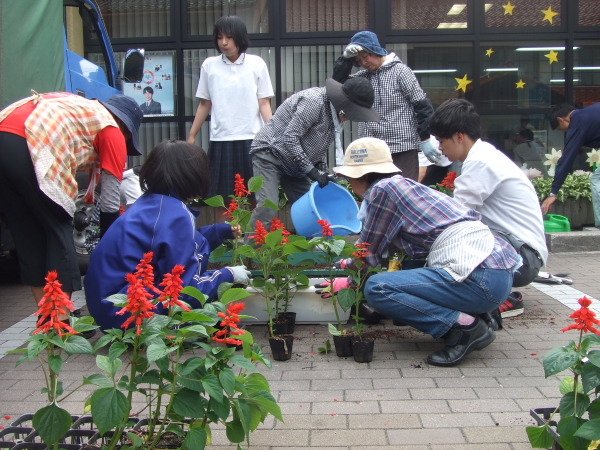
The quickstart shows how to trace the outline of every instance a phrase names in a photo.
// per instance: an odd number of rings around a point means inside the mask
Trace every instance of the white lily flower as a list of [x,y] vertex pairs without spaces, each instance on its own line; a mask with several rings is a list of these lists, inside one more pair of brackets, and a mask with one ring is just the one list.
[[556,165],[558,161],[562,155],[562,150],[557,150],[553,147],[550,152],[544,156],[548,159],[547,160],[543,162],[543,164],[549,166],[548,171],[548,175],[550,176],[554,176]]

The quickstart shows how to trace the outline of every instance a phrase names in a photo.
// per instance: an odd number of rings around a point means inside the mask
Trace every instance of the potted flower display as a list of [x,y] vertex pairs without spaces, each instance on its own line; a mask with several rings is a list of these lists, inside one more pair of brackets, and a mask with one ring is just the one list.
[[564,332],[574,330],[580,332],[577,341],[570,341],[567,345],[554,348],[544,355],[543,364],[546,378],[568,371],[569,373],[560,380],[560,391],[563,396],[557,407],[532,409],[531,414],[538,422],[539,426],[530,426],[526,429],[532,447],[539,448],[590,449],[597,448],[600,441],[600,371],[600,349],[592,349],[600,344],[600,322],[590,308],[591,300],[584,296],[577,301],[581,307],[570,315],[575,322],[560,331]]
[[[176,265],[160,284],[161,290],[156,289],[153,282],[152,253],[148,252],[142,259],[135,272],[127,275],[129,286],[127,293],[112,296],[108,299],[121,308],[117,314],[129,314],[121,328],[108,330],[93,346],[77,333],[94,328],[90,317],[71,319],[69,323],[60,320],[73,305],[62,291],[54,273],[48,274],[45,294],[40,303],[40,319],[25,348],[13,351],[22,355],[17,364],[38,359],[43,362],[46,384],[43,391],[48,397],[48,403],[33,415],[32,426],[49,449],[64,448],[63,439],[74,425],[74,417],[60,406],[61,401],[73,394],[64,392],[59,377],[65,359],[74,354],[94,354],[99,372],[85,377],[82,384],[95,387],[85,402],[86,410],[92,411],[89,420],[98,434],[97,442],[108,450],[118,448],[125,442],[133,448],[156,449],[165,433],[174,431],[182,438],[178,448],[203,449],[211,442],[211,426],[216,423],[224,424],[229,441],[236,444],[249,441],[250,434],[269,415],[282,419],[280,410],[270,391],[267,379],[255,371],[258,363],[271,366],[249,332],[238,327],[244,305],[240,300],[249,295],[243,288],[222,289],[219,300],[207,304],[204,294],[192,287],[182,288],[181,274],[184,268]],[[132,431],[132,422],[143,418],[133,416],[132,406],[134,398],[145,400],[143,432]],[[191,309],[180,295],[192,296],[202,304],[202,309]],[[227,345],[242,346],[242,355]],[[163,306],[164,314],[156,313],[159,302]],[[194,352],[185,351],[188,346],[195,348]]]

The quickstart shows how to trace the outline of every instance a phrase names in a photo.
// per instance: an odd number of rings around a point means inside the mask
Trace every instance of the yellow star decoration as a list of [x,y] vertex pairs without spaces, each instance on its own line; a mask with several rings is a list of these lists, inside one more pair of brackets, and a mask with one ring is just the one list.
[[558,54],[556,51],[552,50],[548,53],[549,54],[543,55],[549,59],[549,63],[551,64],[554,62],[558,62],[558,57],[557,59]]
[[491,56],[494,52],[495,51],[491,48],[490,48],[486,50],[486,55],[487,57],[491,57]]
[[504,15],[512,15],[513,13],[514,5],[511,5],[510,0],[506,5],[502,5],[504,9]]
[[521,78],[519,81],[520,82],[514,83],[516,84],[516,88],[519,89],[523,89],[526,84]]
[[548,171],[548,175],[550,176],[554,176],[556,165],[558,161],[562,155],[562,151],[560,150],[557,151],[555,148],[552,148],[550,152],[550,153],[545,154],[545,156],[547,160],[543,162],[543,164],[549,166]]
[[466,94],[466,88],[468,84],[472,83],[472,80],[468,80],[467,78],[467,74],[465,74],[463,78],[455,78],[456,82],[457,80],[458,85],[455,90],[463,90]]
[[600,150],[596,149],[592,149],[591,152],[587,153],[588,158],[586,161],[592,168],[594,165],[598,166],[600,162]]
[[558,13],[553,11],[550,5],[547,10],[541,10],[541,11],[544,15],[543,21],[546,20],[548,20],[551,25],[553,22],[553,17],[559,14]]

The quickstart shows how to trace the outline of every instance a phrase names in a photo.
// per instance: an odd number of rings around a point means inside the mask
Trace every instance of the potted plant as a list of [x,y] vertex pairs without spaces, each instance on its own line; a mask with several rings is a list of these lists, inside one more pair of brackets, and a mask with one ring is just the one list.
[[571,330],[579,331],[578,341],[570,341],[567,345],[554,348],[544,355],[543,364],[546,378],[567,371],[571,373],[561,379],[559,388],[563,396],[557,407],[532,409],[531,414],[538,421],[539,426],[528,426],[526,432],[533,448],[547,448],[557,444],[566,449],[580,448],[585,449],[597,448],[600,438],[600,369],[600,350],[592,347],[600,345],[600,322],[589,308],[592,302],[585,296],[577,300],[581,307],[570,315],[575,322],[560,331],[565,332]]
[[[264,297],[268,319],[269,341],[274,359],[282,361],[291,358],[293,343],[293,335],[288,334],[286,328],[276,329],[276,320],[280,307],[284,301],[286,293],[291,286],[290,267],[288,257],[292,254],[308,250],[309,246],[308,241],[302,237],[289,234],[281,222],[274,222],[277,227],[268,233],[261,221],[256,221],[254,234],[248,238],[254,245],[244,245],[236,250],[244,256],[255,260],[260,270],[259,274],[252,279],[252,286],[258,289]],[[308,284],[308,278],[298,272],[293,279],[293,284]]]
[[362,363],[372,361],[374,348],[374,337],[363,335],[363,330],[364,326],[359,311],[359,307],[364,298],[363,291],[365,282],[370,275],[378,271],[377,268],[369,267],[366,262],[366,258],[368,254],[368,243],[357,242],[355,246],[354,250],[346,267],[346,271],[350,280],[351,287],[340,290],[337,294],[340,304],[354,304],[353,323],[352,351],[355,361]]
[[[108,352],[96,353],[96,363],[100,371],[85,378],[83,384],[96,387],[85,403],[91,412],[91,419],[104,448],[115,449],[125,440],[133,442],[134,448],[155,448],[166,431],[178,430],[183,438],[182,447],[203,449],[210,440],[212,423],[224,424],[229,441],[236,444],[249,440],[249,435],[269,414],[281,419],[281,414],[264,376],[253,372],[257,363],[270,365],[248,331],[237,328],[244,304],[238,301],[249,294],[243,289],[222,289],[219,301],[206,304],[204,294],[192,287],[182,288],[180,275],[184,267],[176,266],[161,282],[162,291],[153,285],[152,254],[146,253],[135,271],[127,276],[130,285],[126,294],[119,294],[108,298],[120,307],[119,314],[130,314],[121,329],[108,330],[93,347],[76,333],[92,328],[88,318],[72,319],[70,324],[56,320],[69,305],[56,280],[49,275],[46,294],[40,303],[41,319],[26,348],[14,351],[23,354],[18,363],[39,358],[44,360],[47,372],[45,392],[50,402],[33,415],[33,426],[48,448],[59,448],[58,444],[73,425],[73,417],[58,405],[73,392],[64,394],[58,378],[65,354],[86,353],[93,355],[101,348],[108,347]],[[144,398],[147,423],[142,437],[131,431],[131,407],[134,396]],[[193,296],[204,306],[200,309],[191,309],[179,295]],[[242,345],[243,355],[238,355],[227,344]],[[187,353],[184,348],[191,345],[201,352]],[[156,314],[158,304],[164,308],[165,314]],[[43,323],[44,317],[51,317],[51,321]]]
[[[339,297],[335,291],[335,286],[336,280],[334,272],[334,262],[345,256],[343,252],[347,248],[347,244],[345,240],[333,236],[333,232],[328,221],[324,220],[317,220],[322,229],[321,236],[311,239],[310,244],[316,249],[322,252],[324,261],[327,266],[328,276],[324,282],[314,286],[322,290],[316,292],[324,298],[329,298],[333,306],[336,319],[336,325],[329,323],[328,328],[329,333],[333,336],[335,350],[338,357],[347,357],[352,356],[352,335],[351,331],[343,327],[339,312],[339,308],[347,312],[353,303],[339,301]],[[349,296],[344,296],[341,300],[349,300]]]
[[[590,180],[591,172],[579,171],[575,171],[567,176],[561,188],[557,194],[557,201],[553,204],[551,212],[568,218],[572,229],[580,228],[585,225],[594,225],[594,218],[591,197],[591,193]],[[537,194],[540,204],[550,193],[553,177],[539,177],[531,180]]]

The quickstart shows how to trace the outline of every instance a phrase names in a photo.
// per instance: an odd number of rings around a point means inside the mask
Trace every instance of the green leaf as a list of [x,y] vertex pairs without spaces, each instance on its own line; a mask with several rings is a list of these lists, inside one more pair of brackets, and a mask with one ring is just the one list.
[[542,448],[546,449],[550,447],[554,444],[554,440],[552,436],[548,430],[546,426],[532,427],[534,426],[527,426],[526,430],[530,443],[533,448]]
[[575,436],[579,437],[593,441],[600,440],[600,419],[594,419],[586,422],[575,432]]
[[229,441],[233,443],[239,443],[244,441],[245,435],[243,427],[239,420],[234,420],[226,423],[226,435]]
[[223,401],[223,392],[221,386],[218,379],[215,375],[211,374],[207,374],[201,378],[201,382],[204,389],[207,394],[212,398],[219,403]]
[[337,336],[341,335],[341,331],[337,329],[335,325],[328,323],[328,331],[331,335],[336,336]]
[[581,418],[585,412],[590,404],[590,400],[588,396],[580,393],[568,392],[570,393],[565,394],[560,401],[559,408],[561,416],[564,418],[575,415]]
[[187,433],[186,438],[182,444],[181,449],[186,450],[202,450],[206,448],[207,442],[207,435],[206,431],[202,428],[198,427],[192,427]]
[[600,398],[596,398],[590,405],[588,408],[588,412],[590,420],[591,419],[600,419]]
[[173,402],[173,408],[176,413],[184,417],[195,418],[202,418],[205,414],[205,410],[208,405],[207,400],[200,396],[198,392],[188,389],[182,388],[174,395]]
[[129,414],[130,409],[127,399],[124,394],[113,387],[108,388],[101,388],[95,391],[91,397],[91,412],[93,420],[101,434],[116,427],[118,425],[126,420]]
[[261,395],[253,397],[252,401],[256,403],[267,412],[274,416],[277,419],[283,422],[283,418],[280,407],[270,393],[264,391]]
[[99,368],[107,373],[112,378],[114,378],[117,372],[122,366],[122,361],[119,359],[112,359],[106,356],[102,355],[96,355],[96,364]]
[[131,445],[132,449],[135,449],[142,448],[144,442],[141,436],[140,437],[137,433],[131,432],[127,432],[126,434],[127,438],[131,441]]
[[103,300],[113,303],[116,306],[121,307],[126,306],[128,301],[127,299],[127,295],[125,294],[120,293],[116,294],[113,294]]
[[[329,339],[328,338],[325,342],[323,347],[319,347],[318,350],[319,353],[325,353],[326,355],[331,351],[332,347]],[[329,323],[328,326],[330,325]]]
[[270,200],[268,199],[266,199],[261,206],[276,210],[280,210],[279,206]]
[[111,344],[111,345],[108,352],[108,355],[110,359],[115,359],[119,358],[122,354],[126,352],[128,347],[125,343],[117,341],[116,341]]
[[252,176],[248,181],[248,191],[252,193],[258,192],[262,187],[263,183],[263,177],[261,176]]
[[224,201],[222,196],[221,195],[217,195],[207,199],[203,199],[204,203],[209,206],[214,207],[225,207]]
[[64,343],[62,347],[69,354],[93,354],[94,351],[92,346],[88,340],[81,336],[77,335],[72,335],[67,338]]
[[[587,355],[587,356],[592,364],[598,367],[600,367],[600,351],[596,350],[592,351],[590,351]],[[600,336],[596,336],[599,337],[600,339]]]
[[212,413],[214,413],[220,420],[225,421],[229,417],[231,410],[230,406],[230,402],[226,401],[219,402],[213,401],[211,404]]
[[69,412],[59,407],[54,403],[51,404],[40,409],[35,413],[32,419],[33,426],[36,430],[41,438],[49,447],[59,441],[68,431],[72,423],[72,418]]
[[569,368],[577,362],[581,356],[571,347],[564,346],[562,347],[557,347],[550,350],[546,353],[543,359],[543,363],[545,375],[546,378],[559,373]]
[[342,289],[336,293],[336,297],[339,304],[343,311],[348,311],[351,307],[355,303],[357,294],[355,289],[346,288],[348,289]]
[[208,297],[195,287],[191,286],[186,286],[181,290],[181,294],[187,295],[199,301],[201,305],[204,305]]
[[151,363],[160,359],[166,356],[176,350],[177,350],[177,347],[169,348],[164,344],[161,340],[160,343],[154,343],[149,346],[146,353],[147,355],[148,362]]
[[230,363],[231,363],[238,367],[245,369],[254,371],[256,368],[253,363],[244,357],[240,355],[232,355],[229,359]]
[[593,390],[600,385],[600,367],[593,364],[587,363],[583,365],[581,372],[581,381],[580,385],[582,385],[584,394]]
[[258,373],[251,373],[245,380],[244,384],[247,390],[250,395],[263,391],[270,392],[270,387],[268,382],[266,378],[262,374]]
[[578,440],[574,435],[578,428],[580,424],[579,419],[575,417],[571,416],[561,416],[561,420],[557,423],[557,431],[560,437],[559,441],[564,450],[574,450],[581,447],[575,445],[575,441]]
[[84,377],[83,384],[86,385],[95,385],[99,387],[113,387],[114,385],[112,381],[103,374],[93,374],[87,377]]
[[62,366],[62,360],[60,356],[56,355],[49,355],[48,358],[48,363],[49,367],[55,374],[59,374]]
[[234,371],[229,367],[224,367],[219,373],[218,377],[221,384],[223,388],[227,395],[232,396],[234,395],[235,381],[236,381]]
[[220,299],[220,302],[226,305],[231,302],[237,301],[252,295],[252,294],[242,288],[231,288],[224,292]]

